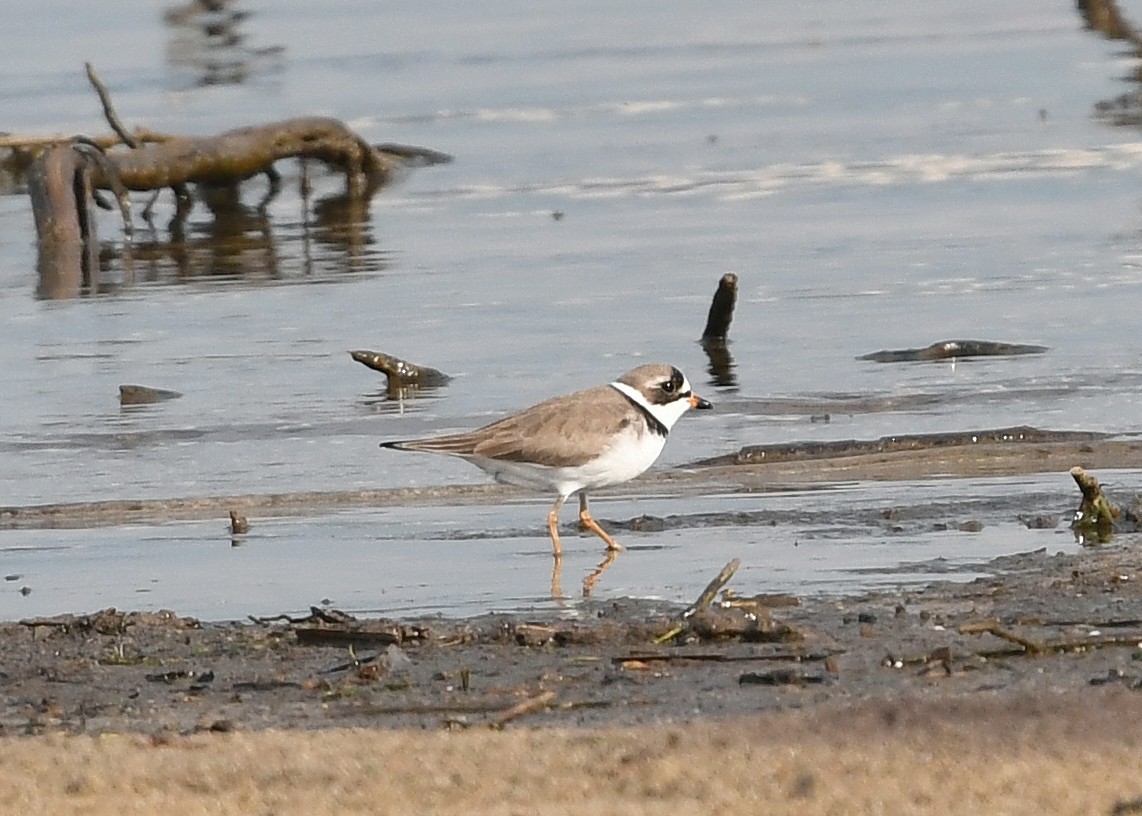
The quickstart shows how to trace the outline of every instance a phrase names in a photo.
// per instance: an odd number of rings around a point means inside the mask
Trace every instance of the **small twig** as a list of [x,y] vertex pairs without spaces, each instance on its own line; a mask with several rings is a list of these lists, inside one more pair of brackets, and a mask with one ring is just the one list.
[[968,623],[959,627],[959,633],[964,634],[981,634],[988,633],[1023,647],[1028,654],[1037,655],[1045,653],[1051,648],[1040,642],[1021,636],[1002,627],[999,622],[994,620]]
[[513,720],[523,717],[547,708],[557,695],[554,691],[547,691],[519,703],[504,711],[489,724],[489,728],[500,729]]
[[679,652],[657,653],[643,653],[633,652],[625,656],[611,657],[611,663],[619,665],[629,662],[663,662],[684,661],[707,662],[724,662],[785,661],[801,663],[827,660],[835,652],[798,652],[789,651],[764,654],[732,655],[720,653],[691,653]]
[[[37,151],[43,148],[58,144],[65,144],[73,141],[75,135],[34,135],[0,134],[0,149]],[[172,135],[140,128],[132,135],[139,143],[160,143],[172,139]],[[89,140],[106,150],[122,142],[118,134],[105,134],[94,137]]]
[[105,117],[112,130],[118,135],[123,142],[133,149],[138,147],[139,143],[135,136],[123,125],[113,107],[108,90],[99,77],[92,63],[85,63],[87,76],[97,93],[100,99]]

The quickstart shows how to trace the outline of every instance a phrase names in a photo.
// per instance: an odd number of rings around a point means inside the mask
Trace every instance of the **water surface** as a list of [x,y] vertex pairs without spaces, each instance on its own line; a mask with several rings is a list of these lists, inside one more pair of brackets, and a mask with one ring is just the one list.
[[[36,299],[35,248],[26,196],[0,196],[0,412],[0,503],[10,505],[482,482],[485,476],[461,462],[378,450],[377,441],[472,427],[552,394],[600,383],[646,361],[673,361],[717,407],[680,422],[659,464],[667,468],[754,443],[855,438],[1018,425],[1136,434],[1142,431],[1142,333],[1138,329],[1142,137],[1096,116],[1096,104],[1124,92],[1135,57],[1085,27],[1072,4],[966,2],[948,8],[830,2],[782,9],[747,2],[566,4],[557,7],[247,3],[238,81],[222,82],[188,32],[166,24],[151,3],[117,3],[94,22],[50,1],[31,15],[8,8],[0,91],[5,131],[101,133],[105,127],[80,62],[95,62],[127,121],[166,131],[204,133],[301,114],[341,117],[371,140],[421,144],[456,155],[451,165],[415,170],[375,199],[364,219],[341,231],[323,226],[314,200],[303,201],[289,165],[284,190],[239,248],[221,249],[203,211],[189,225],[194,263],[180,265],[169,253],[164,201],[155,233],[139,236],[145,271],[130,282],[113,262],[102,294],[57,301]],[[117,605],[223,617],[301,609],[326,597],[355,611],[468,613],[549,603],[550,554],[542,528],[548,498],[500,506],[365,509],[316,518],[256,519],[245,547],[231,547],[223,520],[140,527],[0,532],[0,573],[25,576],[2,584],[0,617]],[[1009,513],[976,534],[931,531],[870,538],[847,525],[827,536],[801,523],[643,532],[599,587],[601,593],[690,597],[731,557],[742,557],[744,589],[835,591],[927,577],[937,557],[970,567],[994,554],[1075,544],[1057,531],[1027,531]],[[715,388],[696,340],[718,278],[729,270],[740,275],[741,295],[731,335],[737,385]],[[931,364],[879,365],[855,356],[958,337],[1048,345],[1047,355]],[[387,400],[381,378],[348,358],[355,348],[382,349],[455,375],[449,388],[406,401]],[[770,507],[774,496],[600,497],[599,515],[615,519]],[[862,506],[923,501],[914,491],[969,493],[980,486],[941,480],[933,486],[865,486],[781,498],[827,510],[858,494]],[[758,409],[764,400],[902,396],[902,410],[831,414],[825,424],[804,413]],[[1045,510],[1065,512],[1073,487],[1064,474],[987,485]],[[126,382],[176,389],[182,399],[121,411],[116,388]],[[593,540],[572,543],[563,582],[571,588],[599,557]],[[335,195],[337,179],[319,177],[315,199]],[[1136,473],[1115,474],[1122,492],[1136,489]],[[100,234],[121,240],[109,214]]]

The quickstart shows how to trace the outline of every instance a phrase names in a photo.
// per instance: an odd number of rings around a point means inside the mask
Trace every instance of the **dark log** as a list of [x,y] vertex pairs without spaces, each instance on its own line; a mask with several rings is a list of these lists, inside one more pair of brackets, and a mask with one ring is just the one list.
[[119,385],[120,404],[124,406],[150,404],[162,401],[178,398],[182,396],[180,392],[137,385]]
[[404,388],[432,388],[442,386],[448,383],[451,377],[433,368],[417,365],[397,357],[383,353],[366,350],[349,351],[354,360],[386,375],[390,392]]
[[249,523],[247,518],[234,510],[230,510],[229,515],[232,535],[243,535],[247,533],[249,529]]
[[728,349],[727,338],[735,307],[738,288],[738,276],[732,273],[727,273],[722,277],[712,300],[703,334],[700,342],[707,354],[709,361],[708,371],[713,385],[720,387],[731,387],[737,384],[734,372],[734,361]]
[[736,274],[726,273],[721,279],[710,306],[706,326],[702,335],[702,343],[717,342],[725,342],[731,324],[736,303],[738,287],[738,278]]
[[1044,353],[1050,349],[1044,346],[973,340],[951,340],[936,342],[929,346],[922,348],[891,350],[882,350],[857,357],[856,359],[883,363],[894,362],[934,361],[989,356],[1008,356]]

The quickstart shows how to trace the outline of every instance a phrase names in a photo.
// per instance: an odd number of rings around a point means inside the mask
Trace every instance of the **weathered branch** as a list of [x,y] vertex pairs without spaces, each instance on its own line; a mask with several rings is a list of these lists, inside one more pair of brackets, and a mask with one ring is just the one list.
[[402,388],[437,387],[447,384],[451,378],[447,375],[435,369],[415,364],[388,354],[367,350],[357,350],[348,352],[354,360],[387,376],[389,392]]
[[896,362],[936,361],[988,356],[1009,356],[1044,353],[1050,349],[1044,346],[975,340],[951,340],[937,342],[923,348],[883,350],[863,355],[855,359],[885,363]]
[[[258,174],[268,172],[276,161],[286,158],[313,158],[340,169],[346,174],[348,191],[355,196],[366,196],[386,181],[392,168],[391,162],[340,122],[325,117],[304,117],[265,125],[235,129],[213,137],[173,137],[164,142],[145,144],[136,150],[109,154],[124,185],[131,190],[150,190],[196,183],[221,186],[233,185]],[[97,176],[96,183],[104,187],[106,179]]]
[[1077,465],[1069,471],[1081,491],[1082,497],[1079,509],[1075,513],[1072,528],[1078,532],[1096,532],[1099,541],[1104,541],[1112,535],[1114,523],[1120,512],[1118,508],[1110,503],[1103,493],[1098,479]]
[[95,89],[102,105],[105,117],[112,129],[126,145],[133,149],[139,146],[138,140],[123,125],[113,107],[108,90],[98,75],[93,65],[88,61],[85,65],[87,77]]

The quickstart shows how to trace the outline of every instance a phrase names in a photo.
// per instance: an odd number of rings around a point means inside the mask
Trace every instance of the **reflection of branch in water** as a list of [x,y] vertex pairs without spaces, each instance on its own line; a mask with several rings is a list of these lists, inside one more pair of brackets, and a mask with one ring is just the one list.
[[[1142,33],[1122,15],[1115,0],[1076,0],[1076,6],[1087,28],[1099,32],[1110,40],[1121,40],[1132,44],[1135,57],[1142,57]],[[1098,101],[1094,107],[1099,117],[1110,124],[1118,126],[1142,126],[1142,90],[1135,89],[1122,94],[1113,99]],[[1142,82],[1142,67],[1136,67],[1129,78],[1136,82]]]
[[1076,5],[1088,28],[1103,33],[1107,38],[1129,41],[1142,46],[1142,40],[1135,29],[1125,20],[1117,6],[1115,0],[1077,0]]
[[719,387],[731,387],[737,385],[733,358],[729,351],[727,337],[735,308],[738,286],[738,276],[732,273],[726,273],[720,280],[708,313],[707,323],[700,342],[707,354],[709,361],[709,372],[712,384]]
[[247,37],[239,28],[250,16],[250,12],[235,8],[238,4],[229,0],[192,0],[182,5],[168,8],[164,16],[172,34],[167,44],[167,59],[170,64],[191,69],[196,75],[195,85],[202,86],[240,84],[245,81],[256,71],[269,67],[280,68],[280,62],[270,62],[281,56],[284,50],[281,46],[265,48],[252,48],[245,44]]
[[369,200],[344,194],[335,194],[316,201],[313,208],[315,220],[307,231],[316,240],[333,248],[343,250],[347,268],[353,271],[363,271],[363,262],[367,255],[368,249],[374,242],[370,226]]
[[[368,200],[399,166],[446,162],[450,157],[433,151],[396,145],[375,148],[336,120],[314,117],[232,130],[213,137],[166,137],[150,140],[128,133],[115,112],[108,92],[89,63],[87,76],[99,94],[105,115],[120,140],[131,143],[131,150],[107,151],[97,142],[83,138],[50,144],[30,166],[28,183],[35,212],[41,259],[41,296],[62,297],[78,295],[83,284],[97,290],[94,280],[102,256],[115,257],[109,246],[99,246],[90,213],[92,202],[105,205],[98,188],[114,190],[123,215],[127,243],[120,258],[130,280],[132,260],[129,241],[132,230],[127,190],[153,191],[170,187],[176,194],[176,212],[170,224],[171,241],[143,244],[140,260],[151,265],[150,279],[160,271],[155,261],[169,255],[181,278],[217,274],[277,278],[281,273],[267,212],[281,185],[275,163],[287,157],[303,161],[302,200],[308,205],[307,157],[339,169],[345,176],[345,194],[320,201],[315,208],[316,222],[311,226],[307,211],[303,216],[303,247],[307,274],[311,271],[310,228],[319,241],[345,253],[339,269],[365,270],[371,243]],[[186,239],[186,221],[191,211],[193,187],[214,216],[201,263],[194,263],[194,245]],[[257,174],[268,179],[268,190],[255,210],[241,203],[242,183]],[[154,237],[151,216],[153,197],[143,212]],[[20,141],[8,146],[21,150]]]

